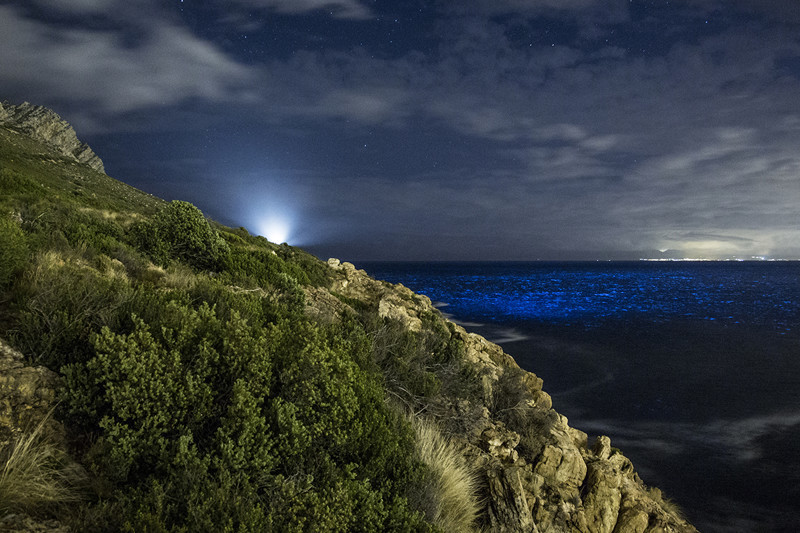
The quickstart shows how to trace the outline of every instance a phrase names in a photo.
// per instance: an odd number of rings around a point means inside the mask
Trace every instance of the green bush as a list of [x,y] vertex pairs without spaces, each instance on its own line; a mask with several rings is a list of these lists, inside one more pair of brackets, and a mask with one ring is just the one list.
[[276,283],[279,274],[285,274],[288,269],[287,264],[273,252],[267,249],[253,249],[234,246],[230,251],[225,263],[225,272],[229,277],[231,283],[247,287],[255,285],[265,287]]
[[37,255],[25,274],[23,282],[16,289],[18,311],[15,330],[13,336],[17,344],[23,352],[51,368],[56,369],[66,363],[86,360],[90,354],[89,335],[104,326],[118,327],[127,314],[127,309],[132,297],[132,289],[125,279],[105,276],[83,264],[79,255],[51,252]]
[[156,224],[148,221],[141,221],[133,223],[127,232],[129,241],[140,251],[148,255],[155,264],[165,266],[169,263],[170,255],[170,248],[166,242],[162,239]]
[[169,250],[170,255],[200,269],[219,269],[229,250],[228,245],[210,225],[198,208],[187,202],[181,201],[172,201],[154,218],[155,230],[158,236],[158,240],[163,241]]
[[67,220],[61,229],[71,246],[76,247],[83,245],[89,248],[96,253],[109,254],[121,245],[120,241],[123,237],[123,230],[117,223],[103,219],[98,215],[84,212],[74,211],[66,214]]
[[421,514],[409,508],[407,494],[423,476],[422,465],[414,458],[413,435],[408,424],[386,406],[380,381],[367,362],[369,346],[363,333],[321,328],[295,317],[264,326],[243,319],[234,308],[222,312],[204,303],[194,308],[179,300],[159,301],[160,296],[150,296],[149,323],[135,316],[130,333],[117,333],[106,327],[92,337],[93,359],[65,367],[70,412],[100,436],[89,455],[95,473],[116,487],[119,506],[105,517],[107,527],[131,530],[173,531],[264,530],[270,523],[276,531],[407,531],[428,529]]
[[286,262],[287,268],[286,273],[295,278],[299,282],[304,285],[323,286],[327,287],[331,281],[331,271],[326,264],[314,256],[300,249],[286,245],[277,246],[277,254]]
[[8,219],[0,218],[0,288],[10,283],[16,274],[20,272],[25,265],[27,257],[29,252],[25,234],[15,222]]
[[439,347],[439,339],[430,335],[427,331],[419,332],[409,331],[397,320],[386,319],[372,330],[372,356],[384,375],[384,383],[387,390],[409,407],[413,407],[438,393],[441,387],[441,382],[434,371],[436,362],[432,355],[434,347]]

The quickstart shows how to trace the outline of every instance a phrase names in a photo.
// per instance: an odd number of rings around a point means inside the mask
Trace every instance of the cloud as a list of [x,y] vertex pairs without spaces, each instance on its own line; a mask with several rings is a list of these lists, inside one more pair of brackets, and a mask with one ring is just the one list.
[[469,3],[448,3],[448,8],[458,13],[480,13],[492,15],[513,13],[529,15],[535,15],[543,13],[575,13],[583,16],[596,15],[598,20],[604,20],[609,22],[626,20],[629,7],[629,2],[625,0],[491,0],[476,0]]
[[720,14],[731,13],[755,15],[771,22],[776,22],[780,24],[791,24],[800,22],[800,10],[795,2],[787,2],[783,0],[737,0],[733,2],[722,0],[676,0],[676,3],[684,4],[695,10],[707,13],[715,13]]
[[688,423],[646,422],[633,423],[629,421],[601,420],[581,420],[580,425],[583,429],[598,434],[612,435],[613,441],[623,449],[635,449],[653,447],[663,453],[677,456],[687,454],[689,447],[713,448],[716,452],[716,458],[729,462],[750,462],[762,459],[764,452],[762,448],[763,438],[771,434],[779,434],[800,425],[800,412],[780,412],[738,419],[719,419],[696,424]]
[[315,11],[328,10],[334,18],[363,20],[372,17],[370,9],[357,0],[234,0],[234,3],[251,8],[271,10],[279,13],[297,15]]
[[[751,31],[729,16],[729,26],[706,36],[675,27],[669,46],[649,57],[617,41],[602,46],[584,30],[557,43],[520,44],[510,37],[512,29],[539,16],[595,27],[602,36],[628,20],[628,2],[615,2],[608,13],[601,8],[608,3],[586,0],[568,2],[508,0],[437,4],[452,17],[439,20],[429,36],[437,45],[400,54],[371,54],[368,47],[294,50],[284,58],[269,56],[244,62],[231,54],[224,40],[197,35],[156,1],[145,10],[120,0],[59,0],[54,8],[77,15],[96,14],[114,24],[66,27],[37,19],[23,7],[0,6],[0,81],[9,95],[68,109],[81,128],[130,129],[132,117],[178,129],[197,125],[177,118],[184,107],[201,107],[208,123],[224,124],[241,116],[265,130],[282,132],[329,154],[354,149],[344,141],[365,131],[397,132],[392,168],[382,168],[385,186],[370,185],[375,168],[355,172],[341,184],[350,191],[366,186],[371,195],[388,194],[401,175],[404,180],[390,207],[408,215],[397,227],[418,228],[417,220],[459,239],[469,230],[480,238],[482,220],[497,230],[482,243],[534,251],[540,243],[563,249],[622,247],[641,249],[719,244],[728,250],[781,251],[800,239],[794,216],[800,195],[795,182],[800,163],[796,150],[800,126],[796,101],[800,80],[776,70],[777,58],[800,54],[795,35],[777,22],[761,21],[771,31]],[[302,14],[326,8],[338,19],[367,21],[373,12],[357,0],[237,0],[232,17],[248,12]],[[439,169],[410,169],[421,157],[405,139],[428,133],[447,155],[439,158]],[[689,25],[708,13],[698,2],[685,1]],[[462,221],[462,213],[471,213],[460,229],[448,229],[448,220]],[[221,21],[220,33],[242,29],[240,25]],[[687,238],[690,233],[723,236],[717,240]],[[352,221],[365,209],[353,201]],[[523,13],[523,18],[493,17],[503,13]],[[482,186],[490,180],[503,186]]]
[[253,97],[252,88],[258,79],[249,68],[233,60],[214,45],[197,37],[184,28],[165,21],[151,20],[147,32],[133,45],[125,42],[122,34],[113,30],[71,29],[25,18],[16,8],[0,6],[0,32],[6,42],[15,44],[0,48],[0,62],[3,66],[4,83],[25,98],[39,102],[77,101],[93,107],[97,113],[117,114],[144,108],[160,108],[177,105],[189,99],[196,98],[217,102],[246,102]]
[[120,4],[120,0],[30,0],[31,4],[36,5],[42,8],[53,9],[63,13],[69,13],[78,15],[93,14],[109,12],[116,6]]

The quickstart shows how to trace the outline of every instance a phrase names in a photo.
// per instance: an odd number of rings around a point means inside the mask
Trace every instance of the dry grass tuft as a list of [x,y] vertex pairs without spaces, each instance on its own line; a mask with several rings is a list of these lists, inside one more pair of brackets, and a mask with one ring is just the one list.
[[667,513],[678,519],[680,521],[686,521],[686,517],[682,508],[672,500],[664,496],[661,490],[657,488],[648,488],[647,493],[653,501],[654,501]]
[[161,278],[160,283],[166,287],[176,289],[191,289],[196,285],[201,275],[196,274],[188,267],[179,263],[171,264],[166,270]]
[[429,472],[424,488],[418,495],[418,506],[429,520],[444,531],[461,532],[467,533],[477,531],[476,520],[481,510],[481,506],[477,496],[478,481],[475,471],[468,466],[459,452],[441,433],[434,421],[413,418],[411,421],[416,434],[417,453],[421,461],[428,466]]
[[47,417],[32,432],[21,436],[0,452],[0,515],[11,513],[25,513],[31,515],[51,514],[66,504],[81,501],[86,480],[86,474],[80,466],[70,460],[44,437],[43,430]]

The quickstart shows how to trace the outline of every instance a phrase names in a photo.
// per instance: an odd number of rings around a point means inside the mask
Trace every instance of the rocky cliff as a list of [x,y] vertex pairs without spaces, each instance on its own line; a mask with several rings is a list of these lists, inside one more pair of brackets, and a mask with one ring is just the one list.
[[74,159],[100,172],[105,172],[103,162],[86,143],[80,142],[73,128],[56,113],[50,109],[25,102],[19,105],[15,105],[5,102],[0,104],[0,124],[25,134],[47,145],[60,154]]
[[590,444],[586,433],[570,426],[566,417],[554,410],[550,396],[542,390],[542,380],[532,373],[524,371],[499,346],[448,321],[433,307],[429,299],[404,287],[374,280],[351,264],[332,259],[327,263],[336,273],[330,292],[318,289],[308,291],[307,313],[318,320],[335,321],[354,303],[402,324],[407,330],[420,331],[424,317],[430,325],[431,316],[452,336],[463,343],[465,359],[479,378],[481,391],[469,397],[456,391],[441,395],[423,407],[427,415],[435,418],[477,473],[485,503],[484,526],[488,531],[508,533],[525,532],[555,533],[568,532],[596,533],[697,532],[661,495],[660,491],[646,486],[635,471],[631,461],[611,445],[609,437],[599,436]]

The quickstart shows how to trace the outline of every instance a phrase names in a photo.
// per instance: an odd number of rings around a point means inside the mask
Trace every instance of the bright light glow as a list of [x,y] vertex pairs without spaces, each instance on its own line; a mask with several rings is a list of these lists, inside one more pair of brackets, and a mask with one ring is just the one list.
[[258,232],[272,242],[278,244],[288,242],[290,233],[290,228],[288,222],[284,219],[270,217],[259,222]]

